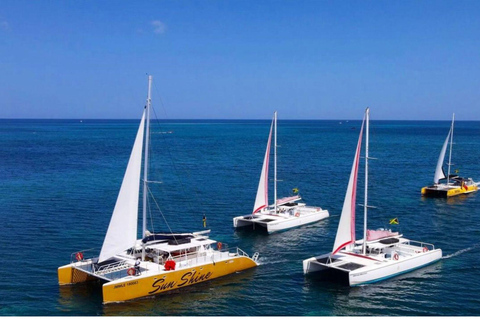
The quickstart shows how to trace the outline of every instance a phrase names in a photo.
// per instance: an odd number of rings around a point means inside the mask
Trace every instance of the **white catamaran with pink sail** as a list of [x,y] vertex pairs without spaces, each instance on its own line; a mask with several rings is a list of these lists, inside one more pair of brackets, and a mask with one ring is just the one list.
[[[331,253],[307,259],[303,261],[304,274],[322,272],[327,275],[329,280],[337,280],[353,286],[376,282],[418,269],[442,259],[442,250],[437,248],[432,244],[407,239],[397,232],[391,232],[391,230],[367,230],[368,188],[369,110],[367,107],[362,125],[349,181],[334,245]],[[364,221],[363,239],[355,240],[355,217],[356,195],[358,171],[362,140],[362,134],[366,122],[365,180]]]
[[[235,228],[249,228],[254,229],[258,227],[264,229],[269,233],[280,231],[316,222],[329,217],[328,211],[318,207],[306,206],[306,203],[297,202],[302,199],[298,194],[288,197],[277,199],[277,112],[275,112],[274,117],[272,121],[259,183],[254,208],[252,214],[237,217],[233,218],[233,224]],[[270,152],[272,133],[274,130],[274,202],[270,206],[268,203],[268,184]]]

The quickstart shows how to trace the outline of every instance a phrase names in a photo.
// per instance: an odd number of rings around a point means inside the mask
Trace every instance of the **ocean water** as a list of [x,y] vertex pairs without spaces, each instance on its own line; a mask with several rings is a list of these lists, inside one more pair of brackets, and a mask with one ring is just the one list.
[[[161,295],[118,304],[102,305],[101,285],[94,283],[59,287],[57,281],[57,267],[69,263],[71,254],[80,250],[101,247],[123,176],[139,121],[63,120],[0,120],[0,204],[2,221],[0,225],[1,257],[0,316],[88,316],[92,315],[209,316],[480,316],[480,193],[449,199],[423,199],[420,194],[421,187],[431,183],[438,155],[449,129],[450,122],[376,121],[372,110],[370,155],[378,159],[370,161],[369,204],[378,207],[369,211],[370,228],[387,227],[390,219],[397,217],[401,223],[396,227],[408,238],[432,243],[443,250],[444,258],[438,263],[405,275],[375,284],[352,288],[303,276],[301,260],[331,251],[342,206],[360,127],[360,121],[289,121],[280,119],[278,130],[278,196],[290,196],[292,188],[297,188],[307,204],[327,208],[332,216],[318,223],[271,235],[233,231],[232,218],[252,211],[266,144],[270,121],[153,121],[151,149],[151,179],[163,182],[152,186],[156,201],[152,206],[148,227],[151,231],[202,231],[202,216],[206,215],[211,237],[232,247],[238,246],[250,254],[260,252],[260,267]],[[452,162],[461,175],[480,180],[480,122],[456,121]],[[359,178],[359,202],[363,202],[363,170]],[[357,234],[361,233],[363,219],[358,217]]]

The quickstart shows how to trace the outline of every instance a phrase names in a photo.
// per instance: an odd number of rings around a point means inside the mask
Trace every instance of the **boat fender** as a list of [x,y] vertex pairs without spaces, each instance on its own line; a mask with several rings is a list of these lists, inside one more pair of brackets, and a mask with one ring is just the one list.
[[399,258],[399,256],[396,252],[393,256],[394,261],[395,260],[398,260]]
[[134,267],[132,267],[127,270],[127,274],[130,276],[134,276],[136,273],[136,271]]
[[299,217],[300,215],[299,211],[298,213],[297,211],[295,214],[295,217]]
[[75,255],[75,256],[78,262],[79,261],[83,260],[83,253],[81,252],[77,252]]
[[423,252],[428,252],[429,251],[427,247],[423,247]]
[[175,268],[176,264],[174,260],[167,260],[165,263],[165,269],[166,271],[175,270]]
[[221,242],[217,242],[217,249],[220,250],[222,249],[222,243]]

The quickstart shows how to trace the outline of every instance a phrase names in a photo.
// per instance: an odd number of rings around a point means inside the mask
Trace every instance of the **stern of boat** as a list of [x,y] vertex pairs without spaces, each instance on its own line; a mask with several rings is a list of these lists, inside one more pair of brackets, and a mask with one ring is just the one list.
[[93,280],[96,278],[89,274],[74,267],[74,264],[70,264],[68,265],[62,266],[58,268],[58,281],[59,285],[65,285],[79,283]]
[[234,228],[241,228],[251,226],[254,222],[252,221],[256,218],[252,215],[247,215],[245,216],[238,216],[233,218],[233,224]]
[[312,257],[308,259],[303,260],[303,270],[304,274],[306,274],[318,272],[326,270],[328,267],[325,266],[326,260],[328,259],[329,255],[330,254],[325,254],[327,255],[316,256],[318,257]]

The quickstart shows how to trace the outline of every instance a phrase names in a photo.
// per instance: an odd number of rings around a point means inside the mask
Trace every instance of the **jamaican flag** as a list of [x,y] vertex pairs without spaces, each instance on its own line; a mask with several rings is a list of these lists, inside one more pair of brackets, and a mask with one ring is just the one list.
[[398,225],[399,223],[398,218],[394,218],[390,220],[389,224],[393,224]]

